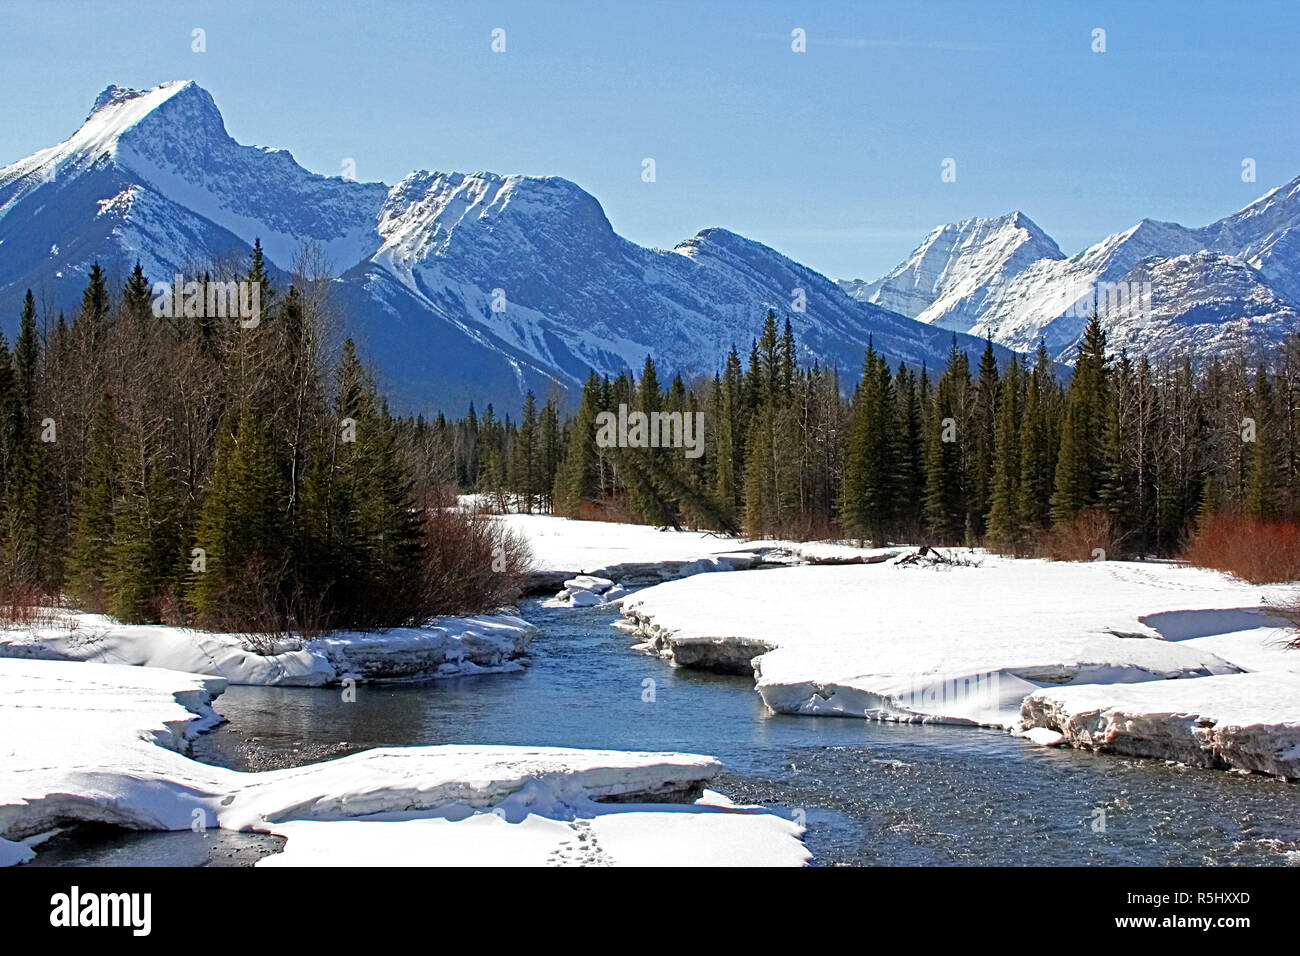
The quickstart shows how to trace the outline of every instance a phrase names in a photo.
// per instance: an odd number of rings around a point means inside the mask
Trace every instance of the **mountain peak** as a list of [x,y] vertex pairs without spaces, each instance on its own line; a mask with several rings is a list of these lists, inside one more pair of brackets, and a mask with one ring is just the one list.
[[62,171],[87,166],[105,156],[116,157],[120,140],[140,129],[139,139],[156,139],[161,123],[173,130],[182,129],[191,137],[228,139],[223,120],[211,96],[193,81],[173,81],[143,90],[109,85],[95,98],[91,111],[78,129],[65,141],[39,152],[15,165],[24,167],[24,175],[43,166],[55,165]]
[[931,324],[942,318],[942,326],[959,331],[968,330],[992,290],[1000,287],[1010,278],[1038,261],[1064,258],[1056,242],[1025,214],[1017,210],[992,218],[972,218],[935,227],[905,261],[884,277],[869,283],[858,280],[840,283],[841,288],[851,296]]
[[132,101],[148,98],[152,100],[150,108],[188,88],[198,88],[193,80],[177,80],[167,82],[148,89],[136,89],[110,84],[95,99],[88,119],[107,107],[116,106]]

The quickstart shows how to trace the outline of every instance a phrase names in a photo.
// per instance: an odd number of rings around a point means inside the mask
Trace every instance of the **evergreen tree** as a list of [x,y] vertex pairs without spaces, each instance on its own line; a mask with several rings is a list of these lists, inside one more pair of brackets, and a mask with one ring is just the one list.
[[907,540],[916,540],[922,530],[924,521],[925,481],[925,460],[923,399],[918,389],[916,376],[900,362],[895,377],[895,389],[898,406],[898,487],[896,496],[897,518],[900,531]]
[[1066,395],[1064,414],[1052,504],[1052,518],[1058,522],[1068,520],[1081,510],[1098,504],[1105,474],[1104,440],[1108,399],[1107,386],[1106,337],[1098,315],[1095,311],[1085,331],[1073,377]]
[[842,500],[840,512],[841,522],[846,531],[860,538],[868,538],[878,545],[885,544],[894,528],[897,485],[897,410],[891,375],[886,361],[869,345],[866,354],[862,380],[855,395],[845,458]]
[[926,489],[925,512],[928,530],[938,543],[953,543],[963,540],[969,528],[968,514],[970,506],[968,487],[967,456],[970,397],[969,359],[957,348],[955,337],[948,364],[936,387],[933,411],[926,433]]
[[1020,485],[1022,474],[1021,429],[1025,417],[1022,410],[1026,395],[1023,372],[1018,359],[1013,358],[1008,366],[1005,380],[1002,384],[997,419],[990,508],[987,520],[987,533],[990,543],[1003,552],[1018,554],[1023,551],[1025,532],[1020,504]]
[[526,394],[520,423],[514,437],[510,479],[511,486],[521,495],[523,511],[532,513],[539,497],[543,492],[542,480],[541,441],[535,398],[531,390]]
[[1050,502],[1055,480],[1058,445],[1060,398],[1051,360],[1044,344],[1040,341],[1035,364],[1027,383],[1019,440],[1021,468],[1018,493],[1019,519],[1028,534],[1045,528],[1050,524]]
[[230,606],[243,607],[276,606],[283,586],[282,574],[287,560],[283,505],[288,493],[264,426],[255,417],[246,403],[232,426],[223,427],[218,438],[213,475],[198,521],[195,547],[202,550],[201,569],[192,574],[188,595],[193,610],[201,622],[220,627],[224,620],[223,611]]
[[134,436],[132,442],[135,452],[123,469],[120,494],[114,512],[112,545],[107,583],[110,596],[109,613],[129,623],[154,623],[163,620],[164,604],[182,584],[182,564],[178,559],[183,540],[176,492],[177,482],[168,472],[154,443],[146,436]]
[[582,501],[595,501],[600,496],[599,450],[596,444],[597,416],[601,410],[600,405],[601,382],[595,371],[591,371],[584,386],[580,406],[570,429],[566,452],[556,477],[554,494],[556,511],[570,517],[577,517]]
[[69,551],[69,592],[88,609],[103,612],[107,606],[106,583],[110,569],[110,554],[113,538],[117,475],[115,447],[118,437],[112,397],[109,392],[103,391],[92,425],[89,451],[82,483],[78,493],[76,530]]
[[970,507],[972,534],[978,538],[984,534],[986,516],[991,507],[998,406],[1000,386],[998,365],[991,340],[986,338],[986,344],[980,360],[974,401],[971,443]]
[[1255,425],[1254,442],[1250,452],[1250,471],[1246,490],[1245,511],[1249,516],[1259,519],[1274,519],[1282,512],[1279,501],[1284,484],[1282,478],[1284,470],[1280,454],[1284,447],[1280,439],[1273,389],[1264,368],[1260,366],[1256,373],[1252,406],[1252,415]]

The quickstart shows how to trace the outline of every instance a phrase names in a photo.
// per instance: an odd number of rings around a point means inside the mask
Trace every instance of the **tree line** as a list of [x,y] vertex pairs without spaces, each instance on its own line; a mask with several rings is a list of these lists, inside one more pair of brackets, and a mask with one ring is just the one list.
[[[552,399],[540,414],[530,392],[519,424],[489,414],[435,423],[460,488],[517,496],[525,509],[553,510],[564,515],[743,531],[750,536],[843,537],[866,541],[982,545],[1013,554],[1049,553],[1097,545],[1115,555],[1176,554],[1198,519],[1209,513],[1239,513],[1257,519],[1300,520],[1300,335],[1262,363],[1226,355],[1197,367],[1188,357],[1154,366],[1145,356],[1108,355],[1104,327],[1095,314],[1086,327],[1074,372],[1065,383],[1044,347],[1000,365],[989,342],[975,366],[954,341],[946,367],[936,372],[895,364],[868,345],[860,380],[847,398],[834,369],[801,365],[791,324],[769,313],[744,365],[734,347],[713,379],[686,383],[677,375],[665,389],[650,357],[639,378],[588,376],[576,414],[560,424]],[[621,405],[646,411],[704,412],[707,454],[691,460],[678,449],[599,447],[596,417]]]
[[[1145,357],[1108,354],[1103,326],[1094,315],[1067,384],[1044,350],[1000,365],[989,343],[975,366],[954,342],[946,367],[933,376],[867,348],[860,379],[848,397],[834,368],[801,363],[791,323],[769,313],[744,363],[735,347],[712,378],[662,380],[650,356],[638,375],[588,376],[576,412],[564,415],[558,395],[526,396],[517,421],[489,406],[456,419],[393,416],[350,340],[341,341],[324,270],[306,254],[283,289],[273,288],[258,245],[248,263],[209,264],[200,282],[258,282],[262,312],[254,324],[178,309],[156,316],[152,286],[138,265],[118,291],[93,266],[76,314],[41,320],[28,292],[13,347],[0,335],[0,596],[8,608],[62,599],[133,622],[163,622],[260,633],[418,624],[437,614],[480,611],[512,600],[527,562],[526,547],[498,523],[450,507],[456,491],[477,491],[525,510],[769,536],[975,545],[1024,555],[1086,540],[1116,554],[1176,554],[1193,525],[1209,514],[1241,514],[1259,520],[1300,520],[1300,337],[1253,367],[1241,356],[1222,357],[1198,368],[1186,359],[1153,366]],[[601,443],[599,419],[621,407],[648,415],[703,416],[705,452],[695,457],[670,444]]]

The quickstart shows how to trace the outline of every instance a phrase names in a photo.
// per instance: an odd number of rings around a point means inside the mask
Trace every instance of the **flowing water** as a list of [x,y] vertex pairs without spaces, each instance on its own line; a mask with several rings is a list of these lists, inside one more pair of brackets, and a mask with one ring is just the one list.
[[[197,740],[195,758],[243,770],[262,770],[325,759],[376,746],[436,744],[513,744],[696,752],[718,756],[726,768],[713,786],[739,802],[766,804],[807,822],[806,842],[818,864],[961,865],[1206,864],[1300,864],[1300,787],[1264,777],[1177,767],[1166,763],[1036,747],[1002,732],[955,727],[885,724],[853,719],[767,715],[749,679],[686,671],[632,649],[627,635],[609,625],[617,616],[606,609],[546,609],[531,601],[523,613],[542,628],[524,671],[399,686],[360,685],[355,702],[344,702],[341,690],[231,686],[215,705],[232,723]],[[229,835],[197,861],[189,835],[129,835],[88,841],[83,835],[37,854],[48,862],[123,862],[132,839],[148,849],[142,863],[168,857],[168,839],[176,844],[172,864],[244,862],[276,848],[266,837],[250,848],[251,835]]]

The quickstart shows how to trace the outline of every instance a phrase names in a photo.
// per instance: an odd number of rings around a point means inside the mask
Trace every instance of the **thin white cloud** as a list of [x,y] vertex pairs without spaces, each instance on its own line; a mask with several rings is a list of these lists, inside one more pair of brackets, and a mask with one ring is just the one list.
[[809,46],[818,45],[855,49],[888,49],[978,52],[991,52],[996,48],[991,45],[973,42],[948,40],[894,39],[845,37],[835,37],[821,38],[811,34],[808,39]]
[[[928,50],[954,52],[991,52],[997,49],[995,45],[960,40],[823,36],[815,32],[808,33],[807,42],[810,47],[819,46],[837,47],[847,49],[873,49]],[[791,39],[788,35],[778,34],[758,34],[756,38],[767,41]]]

